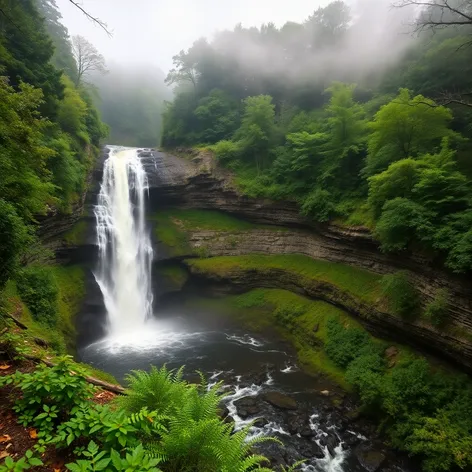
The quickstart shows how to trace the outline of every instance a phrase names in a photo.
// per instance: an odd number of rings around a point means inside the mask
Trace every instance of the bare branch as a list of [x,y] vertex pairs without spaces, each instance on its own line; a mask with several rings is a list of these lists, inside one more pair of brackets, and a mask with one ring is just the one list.
[[79,35],[72,37],[72,50],[77,66],[77,72],[76,85],[79,85],[82,81],[83,77],[89,72],[96,71],[103,74],[107,72],[106,66],[104,58],[92,44],[85,38]]
[[112,36],[112,34],[108,29],[107,25],[102,21],[98,18],[93,16],[89,13],[80,5],[75,1],[73,0],[69,0],[72,4],[80,10],[87,18],[100,27],[106,32],[108,36]]
[[427,1],[413,0],[398,0],[393,7],[401,8],[411,6],[421,9],[420,13],[414,21],[415,32],[419,33],[425,30],[433,30],[449,27],[457,27],[472,26],[472,0],[465,0],[461,3],[456,2],[452,5],[450,0],[431,0]]

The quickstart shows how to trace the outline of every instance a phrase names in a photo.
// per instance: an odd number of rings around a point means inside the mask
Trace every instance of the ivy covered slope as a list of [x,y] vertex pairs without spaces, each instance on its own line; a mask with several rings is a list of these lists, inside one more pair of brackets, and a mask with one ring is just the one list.
[[100,140],[106,135],[107,128],[100,120],[88,86],[79,80],[67,30],[60,23],[60,15],[53,0],[26,0],[19,2],[0,0],[0,215],[0,316],[12,315],[20,317],[35,330],[43,333],[47,341],[63,352],[73,339],[72,319],[82,294],[83,276],[79,268],[60,268],[53,265],[53,255],[43,247],[36,233],[41,221],[49,215],[64,217],[79,212],[87,184],[87,178],[99,153]]
[[[175,57],[175,67],[167,79],[179,83],[177,96],[165,113],[163,143],[167,147],[197,146],[213,150],[219,163],[233,170],[236,182],[245,194],[299,202],[300,212],[317,222],[334,222],[370,228],[384,252],[394,252],[410,249],[423,252],[456,273],[468,273],[472,270],[471,136],[470,122],[472,111],[470,103],[441,99],[446,92],[463,92],[465,97],[472,90],[470,24],[460,28],[444,28],[433,34],[427,29],[411,40],[402,57],[390,67],[361,75],[355,67],[339,72],[342,60],[328,68],[323,61],[325,56],[342,57],[344,44],[366,20],[362,15],[352,19],[347,4],[337,1],[317,10],[304,24],[288,23],[279,29],[270,24],[257,29],[239,27],[216,36],[213,41],[199,40],[188,50]],[[236,45],[245,44],[249,50],[261,51],[264,58],[276,57],[271,65],[277,72],[248,55],[238,54]],[[433,6],[424,13],[426,18],[437,13],[436,2],[427,2]],[[458,2],[459,10],[470,8],[470,2]],[[341,75],[346,82],[336,82]]]

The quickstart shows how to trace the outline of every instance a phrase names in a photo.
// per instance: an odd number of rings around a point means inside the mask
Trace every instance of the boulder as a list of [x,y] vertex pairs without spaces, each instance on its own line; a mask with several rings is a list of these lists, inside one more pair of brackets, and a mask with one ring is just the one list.
[[323,436],[319,441],[322,446],[326,446],[331,455],[334,456],[335,454],[335,448],[339,445],[340,441],[337,437],[336,435],[327,433],[329,434],[327,436]]
[[244,397],[234,402],[235,407],[236,405],[238,415],[242,418],[245,419],[249,417],[257,415],[261,409],[259,404],[257,398],[253,397]]
[[292,435],[300,434],[300,436],[308,438],[314,436],[314,431],[310,427],[309,418],[307,414],[301,415],[296,413],[287,417],[287,426],[288,432]]
[[272,392],[268,392],[263,395],[263,399],[274,407],[285,410],[297,410],[297,403],[294,399],[289,396],[279,392],[274,391]]
[[379,470],[386,459],[386,455],[380,450],[373,447],[369,445],[365,445],[361,444],[355,450],[355,455],[358,460],[360,464],[366,471],[371,472],[375,472]]
[[258,417],[260,418],[256,418],[253,424],[256,427],[262,428],[268,424],[269,422],[266,418],[262,417]]

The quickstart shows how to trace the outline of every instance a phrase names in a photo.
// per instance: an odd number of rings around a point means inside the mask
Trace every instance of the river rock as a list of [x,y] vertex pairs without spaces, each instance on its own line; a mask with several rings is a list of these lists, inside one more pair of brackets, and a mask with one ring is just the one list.
[[289,396],[279,392],[274,391],[272,392],[268,392],[264,394],[263,399],[269,403],[273,406],[280,409],[289,410],[297,410],[297,403],[294,399]]
[[260,417],[255,419],[253,425],[256,427],[262,428],[268,424],[269,422],[266,418],[262,417]]
[[369,445],[361,444],[356,448],[354,452],[361,466],[365,468],[369,472],[375,472],[379,470],[384,462],[386,458],[385,453]]
[[324,396],[329,396],[330,394],[330,392],[328,390],[324,390],[319,393]]
[[142,158],[143,157],[152,157],[153,155],[154,154],[150,151],[143,151],[138,154],[138,157]]
[[299,452],[303,457],[307,459],[318,458],[324,458],[324,452],[322,448],[317,444],[313,441],[302,441],[297,448]]
[[257,415],[261,410],[260,406],[256,397],[244,397],[234,402],[235,407],[236,406],[238,414],[241,418],[245,419],[251,416]]
[[302,415],[295,414],[287,416],[287,426],[288,432],[292,435],[300,434],[300,436],[305,437],[310,437],[314,436],[314,432],[310,427],[309,419],[308,415]]
[[328,433],[328,435],[327,436],[323,436],[319,441],[322,446],[326,446],[328,449],[331,455],[335,456],[335,449],[339,444],[340,442],[337,436]]

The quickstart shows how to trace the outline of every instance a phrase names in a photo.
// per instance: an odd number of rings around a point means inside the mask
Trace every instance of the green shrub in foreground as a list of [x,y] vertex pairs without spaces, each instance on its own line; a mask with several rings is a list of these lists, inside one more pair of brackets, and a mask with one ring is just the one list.
[[[3,382],[15,385],[21,390],[22,394],[15,407],[24,425],[38,427],[40,439],[35,448],[42,453],[48,445],[52,445],[77,459],[67,464],[68,471],[76,472],[95,471],[160,472],[161,468],[167,472],[243,472],[257,470],[261,472],[271,472],[260,465],[268,459],[252,452],[253,446],[264,441],[273,441],[273,438],[258,438],[247,441],[248,429],[235,432],[233,423],[224,423],[219,416],[219,407],[222,397],[219,392],[220,384],[209,389],[203,378],[200,385],[190,384],[182,379],[182,369],[175,371],[154,368],[148,373],[137,371],[128,377],[129,385],[127,396],[119,397],[115,404],[104,406],[88,401],[91,393],[81,373],[71,374],[70,369],[79,370],[65,357],[58,366],[51,368],[41,366],[34,372],[26,374],[18,373],[6,378]],[[296,465],[288,470],[295,470]]]
[[84,373],[72,362],[70,356],[63,356],[54,367],[49,367],[43,364],[31,373],[23,373],[18,371],[11,376],[1,378],[0,384],[12,384],[21,391],[21,396],[17,397],[13,408],[18,414],[19,421],[25,426],[34,426],[48,433],[52,433],[58,425],[74,414],[75,408],[91,398],[93,391],[92,387],[86,382]]

